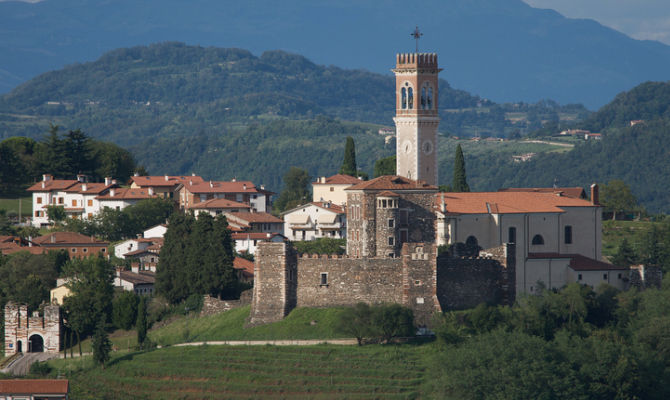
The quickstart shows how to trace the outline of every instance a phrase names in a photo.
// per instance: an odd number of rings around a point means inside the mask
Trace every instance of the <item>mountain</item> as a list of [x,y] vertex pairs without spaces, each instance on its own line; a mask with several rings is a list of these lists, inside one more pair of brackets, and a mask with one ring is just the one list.
[[250,0],[243,2],[204,0],[149,0],[141,2],[126,0],[46,0],[38,3],[0,2],[0,91],[6,92],[40,73],[61,68],[68,64],[93,60],[112,49],[168,41],[179,41],[206,46],[245,48],[256,54],[275,49],[302,54],[320,64],[389,73],[396,52],[414,51],[415,44],[409,34],[416,24],[425,34],[419,44],[421,50],[438,52],[446,80],[454,86],[498,102],[515,101],[535,102],[548,97],[562,103],[582,103],[593,108],[601,106],[615,95],[644,81],[670,79],[670,47],[657,42],[635,40],[590,20],[568,19],[553,11],[536,9],[519,0],[425,0],[413,7],[401,0],[327,0],[299,1]]

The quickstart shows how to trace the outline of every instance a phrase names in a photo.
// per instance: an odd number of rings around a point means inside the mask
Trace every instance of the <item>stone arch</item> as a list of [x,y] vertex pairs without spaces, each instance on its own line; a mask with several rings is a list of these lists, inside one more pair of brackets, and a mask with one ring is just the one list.
[[40,352],[44,352],[44,338],[39,334],[32,334],[29,338],[28,352],[35,353]]
[[532,241],[532,245],[544,245],[544,240],[542,236],[538,234],[537,234],[533,237]]

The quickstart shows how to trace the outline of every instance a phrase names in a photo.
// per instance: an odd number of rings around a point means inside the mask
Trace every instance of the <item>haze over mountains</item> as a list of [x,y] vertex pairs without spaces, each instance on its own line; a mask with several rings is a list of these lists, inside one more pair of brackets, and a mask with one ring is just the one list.
[[187,2],[176,0],[151,0],[140,2],[125,0],[48,0],[37,3],[0,2],[0,91],[5,92],[38,74],[68,64],[93,60],[110,49],[173,40],[206,46],[246,48],[258,55],[266,50],[281,49],[301,54],[320,64],[330,64],[346,68],[361,68],[384,73],[393,67],[395,52],[414,51],[414,43],[409,34],[416,24],[426,34],[420,41],[420,50],[438,52],[445,77],[453,86],[495,101],[535,101],[548,98],[564,103],[583,103],[593,109],[605,104],[617,93],[645,80],[670,80],[670,47],[657,42],[635,40],[590,20],[571,20],[553,11],[535,9],[518,0],[423,0],[418,10],[399,0],[282,1],[252,0],[241,2],[198,0]]

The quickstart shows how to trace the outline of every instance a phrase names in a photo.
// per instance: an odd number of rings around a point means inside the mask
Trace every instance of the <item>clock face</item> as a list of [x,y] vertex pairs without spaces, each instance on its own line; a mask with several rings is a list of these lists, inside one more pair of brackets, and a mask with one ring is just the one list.
[[428,140],[423,143],[423,151],[425,154],[429,154],[432,153],[433,149],[433,147],[432,142]]
[[405,140],[403,143],[402,148],[405,153],[408,154],[412,151],[412,145],[410,141],[409,140]]

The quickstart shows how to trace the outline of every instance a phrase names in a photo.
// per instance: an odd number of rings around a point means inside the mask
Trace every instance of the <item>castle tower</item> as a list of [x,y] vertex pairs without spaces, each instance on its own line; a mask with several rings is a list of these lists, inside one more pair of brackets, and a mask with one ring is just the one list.
[[439,123],[438,108],[438,75],[441,70],[438,66],[436,53],[406,53],[396,55],[396,67],[393,71],[396,77],[396,115],[394,119],[396,127],[396,138],[397,174],[404,177],[415,180],[422,180],[431,185],[438,185],[437,154],[437,131]]

